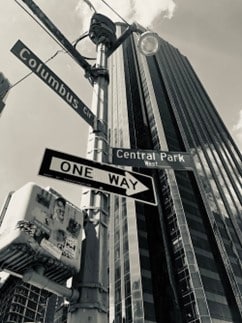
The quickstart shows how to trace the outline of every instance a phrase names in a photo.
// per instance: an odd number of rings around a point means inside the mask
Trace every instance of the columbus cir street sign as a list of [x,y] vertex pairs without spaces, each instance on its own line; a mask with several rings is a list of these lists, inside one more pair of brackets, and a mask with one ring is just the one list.
[[132,198],[141,202],[153,205],[157,204],[153,180],[152,177],[137,173],[128,171],[115,167],[71,155],[48,149],[46,149],[39,173],[41,175],[46,176],[65,181],[91,187],[92,188]]
[[94,127],[96,117],[92,112],[78,97],[54,72],[48,67],[25,45],[24,45],[19,39],[10,51],[16,56],[34,73],[46,84],[56,93],[87,122],[90,126]]
[[117,165],[123,165],[136,167],[151,168],[171,168],[175,170],[189,170],[193,169],[193,163],[191,155],[189,153],[177,152],[164,151],[144,150],[140,150],[120,148],[112,148],[111,150],[112,160],[112,164]]

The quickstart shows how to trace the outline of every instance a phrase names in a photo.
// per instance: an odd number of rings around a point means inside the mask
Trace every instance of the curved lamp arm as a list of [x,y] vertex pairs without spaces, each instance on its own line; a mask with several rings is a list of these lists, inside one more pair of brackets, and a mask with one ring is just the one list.
[[138,41],[138,46],[139,50],[143,55],[150,56],[156,54],[159,48],[159,35],[151,31],[148,31],[144,28],[140,26],[136,23],[131,24],[133,25],[129,25],[126,29],[122,34],[115,42],[109,50],[107,54],[108,58],[133,32],[140,34],[140,37]]

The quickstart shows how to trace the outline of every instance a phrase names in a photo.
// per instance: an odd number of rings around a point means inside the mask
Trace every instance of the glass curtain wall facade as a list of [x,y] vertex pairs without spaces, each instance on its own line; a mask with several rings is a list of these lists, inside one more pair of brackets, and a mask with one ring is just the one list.
[[153,57],[146,58],[137,51],[136,36],[129,38],[110,58],[109,66],[110,76],[109,110],[110,142],[111,146],[142,150],[147,149],[191,153],[194,161],[194,171],[180,171],[156,169],[133,168],[133,170],[154,176],[159,204],[157,208],[117,197],[112,197],[110,227],[110,322],[147,322],[211,322],[215,323],[242,322],[242,247],[241,188],[241,155],[188,60],[174,47],[162,39],[160,51]]
[[67,311],[68,305],[64,303],[64,299],[48,292],[48,291],[39,289],[29,284],[23,282],[22,279],[11,276],[9,276],[1,287],[0,292],[1,297],[0,304],[0,323],[22,323],[26,322],[45,323],[63,323],[67,322]]
[[20,322],[18,323],[29,322],[52,322],[45,320],[46,316],[45,314],[49,293],[47,292],[25,283],[20,279],[10,276],[3,285],[0,290],[1,295],[0,310],[0,323],[13,323]]

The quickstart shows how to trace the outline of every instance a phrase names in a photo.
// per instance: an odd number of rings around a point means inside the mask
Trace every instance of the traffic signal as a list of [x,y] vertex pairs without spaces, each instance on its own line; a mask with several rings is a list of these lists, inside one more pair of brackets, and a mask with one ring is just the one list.
[[4,77],[3,73],[0,72],[0,113],[1,113],[5,105],[4,99],[5,99],[8,92],[10,88],[10,84],[8,80]]

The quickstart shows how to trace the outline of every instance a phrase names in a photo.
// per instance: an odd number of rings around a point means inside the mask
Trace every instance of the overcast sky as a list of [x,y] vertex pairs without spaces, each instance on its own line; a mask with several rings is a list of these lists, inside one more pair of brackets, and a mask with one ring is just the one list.
[[[162,37],[180,50],[190,61],[238,146],[242,147],[242,44],[241,40],[242,22],[242,0],[149,0],[147,9],[147,2],[143,0],[105,0],[111,5],[126,19],[131,23],[135,20],[142,24],[151,28]],[[9,191],[18,189],[27,182],[31,181],[45,187],[50,185],[78,206],[81,188],[76,185],[37,176],[45,148],[49,148],[78,156],[85,157],[86,141],[88,126],[86,122],[77,114],[35,75],[31,75],[26,79],[13,87],[8,95],[5,109],[0,117],[0,206]],[[60,48],[56,42],[19,6],[15,0],[0,0],[0,49],[0,69],[13,85],[30,71],[9,50],[19,39],[33,51],[41,60],[45,61],[54,55]],[[88,23],[92,13],[87,5],[77,0],[40,0],[35,1],[66,36],[71,41],[77,39],[83,31],[88,30]],[[49,61],[48,65],[90,108],[92,88],[84,77],[82,69],[66,54],[59,51],[56,56]],[[106,13],[104,5],[101,0],[93,1],[99,12]],[[85,42],[78,44],[78,49],[84,55],[89,52]],[[26,8],[22,0],[17,1]]]

